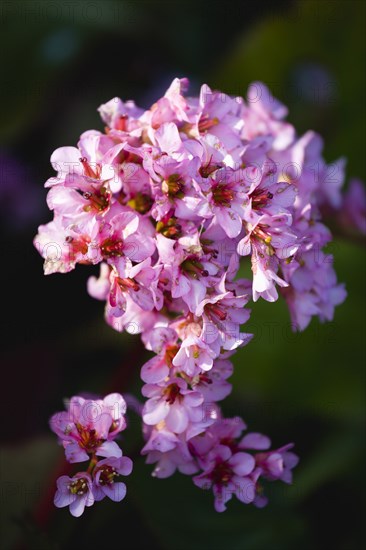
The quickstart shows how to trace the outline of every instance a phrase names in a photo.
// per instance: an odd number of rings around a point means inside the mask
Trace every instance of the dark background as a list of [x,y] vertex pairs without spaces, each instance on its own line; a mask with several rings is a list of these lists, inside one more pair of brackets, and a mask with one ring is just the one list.
[[230,94],[245,95],[249,82],[262,79],[290,109],[289,119],[301,133],[311,127],[325,137],[325,158],[330,162],[341,156],[348,157],[348,176],[365,177],[365,149],[364,2],[352,1],[184,1],[28,1],[2,2],[0,7],[2,82],[0,108],[0,198],[2,234],[2,381],[3,429],[1,462],[2,548],[95,548],[98,544],[131,549],[171,550],[196,549],[219,550],[316,549],[357,550],[365,540],[361,525],[364,501],[364,405],[365,255],[362,246],[339,236],[331,247],[339,279],[346,282],[349,295],[346,303],[337,309],[334,322],[323,326],[315,320],[303,334],[292,334],[285,303],[257,303],[246,331],[256,333],[254,341],[235,356],[234,392],[223,404],[226,415],[242,415],[252,430],[270,434],[276,447],[293,440],[301,459],[292,488],[278,483],[268,487],[270,505],[262,511],[233,501],[224,515],[213,512],[212,496],[195,488],[189,478],[177,474],[168,480],[154,480],[138,453],[142,443],[138,419],[133,416],[123,444],[125,454],[136,457],[134,473],[128,479],[128,497],[120,504],[102,501],[77,520],[65,509],[55,510],[52,503],[56,476],[68,472],[62,453],[48,427],[48,416],[62,407],[62,398],[83,391],[129,391],[139,395],[139,370],[145,359],[139,339],[115,333],[103,322],[103,306],[88,296],[84,285],[93,268],[79,267],[71,274],[43,277],[42,260],[31,243],[39,224],[50,220],[43,183],[53,172],[48,160],[55,147],[75,144],[83,130],[104,128],[95,108],[117,95],[147,107],[162,95],[174,76],[189,76],[193,95],[203,81]]

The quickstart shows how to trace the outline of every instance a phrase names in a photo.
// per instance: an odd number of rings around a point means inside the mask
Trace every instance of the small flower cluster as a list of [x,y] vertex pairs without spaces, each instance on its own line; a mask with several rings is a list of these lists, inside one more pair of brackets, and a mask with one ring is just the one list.
[[271,443],[268,437],[258,433],[249,433],[242,437],[242,431],[247,428],[241,418],[233,418],[231,419],[220,419],[204,433],[192,439],[190,443],[190,449],[202,472],[193,478],[194,483],[199,487],[205,489],[212,488],[215,498],[215,509],[219,512],[226,511],[226,503],[234,495],[242,502],[246,504],[252,503],[260,508],[267,504],[267,498],[263,493],[263,488],[260,482],[261,478],[269,481],[280,480],[290,484],[292,480],[292,469],[298,464],[298,457],[290,451],[294,444],[289,444],[278,449],[269,451]]
[[57,481],[57,489],[54,499],[55,506],[60,507],[69,506],[70,512],[73,516],[78,517],[83,513],[85,506],[91,506],[95,501],[99,501],[107,496],[114,501],[119,502],[126,496],[126,484],[117,480],[119,476],[128,476],[132,470],[132,462],[130,458],[123,456],[120,448],[114,440],[119,433],[127,427],[124,415],[126,411],[126,404],[121,394],[108,394],[103,400],[92,400],[77,396],[72,397],[67,406],[67,411],[59,412],[53,415],[50,420],[51,429],[58,435],[60,442],[64,448],[67,461],[73,463],[89,461],[89,465],[86,471],[78,472],[71,478],[65,475],[60,477]]
[[[106,302],[106,321],[117,330],[140,334],[145,347],[155,354],[142,368],[143,394],[147,399],[142,411],[146,443],[143,451],[149,463],[156,463],[155,476],[169,477],[176,469],[187,474],[196,473],[199,466],[205,471],[194,481],[211,480],[221,510],[229,497],[219,497],[223,478],[231,489],[241,474],[256,488],[261,477],[289,479],[287,447],[248,458],[240,443],[223,444],[219,436],[223,420],[217,403],[230,393],[232,365],[228,358],[240,347],[248,343],[252,336],[240,328],[249,318],[248,301],[261,298],[269,302],[277,300],[280,292],[287,302],[294,329],[302,331],[316,314],[321,321],[333,319],[334,307],[345,300],[345,287],[337,282],[330,255],[322,250],[332,238],[329,229],[321,222],[321,213],[328,208],[342,209],[343,158],[328,167],[322,156],[322,139],[312,131],[298,138],[292,125],[284,120],[288,109],[272,97],[263,83],[251,84],[247,99],[233,98],[203,85],[198,97],[186,97],[187,79],[175,79],[165,94],[148,110],[139,109],[134,103],[116,98],[99,107],[106,131],[91,130],[83,133],[77,147],[60,147],[50,158],[57,175],[46,182],[48,207],[54,212],[54,220],[40,227],[34,242],[45,260],[45,273],[68,272],[78,264],[100,264],[100,276],[88,278],[89,295]],[[237,277],[242,257],[251,259],[252,281]],[[196,437],[217,441],[204,457]],[[256,489],[250,501],[262,504]],[[351,208],[353,194],[347,197],[347,210]]]

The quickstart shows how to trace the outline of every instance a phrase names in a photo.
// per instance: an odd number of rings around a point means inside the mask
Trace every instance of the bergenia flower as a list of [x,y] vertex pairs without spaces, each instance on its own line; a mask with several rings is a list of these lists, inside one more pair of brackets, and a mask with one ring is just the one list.
[[59,437],[65,449],[66,456],[69,462],[84,462],[94,455],[108,457],[121,457],[121,451],[114,439],[118,433],[127,427],[124,415],[126,411],[126,404],[121,394],[110,394],[102,400],[91,400],[76,396],[72,397],[68,404],[68,411],[54,414],[50,420],[50,427]]
[[[250,85],[246,99],[232,98],[203,84],[198,97],[188,97],[188,79],[176,77],[164,95],[147,110],[117,97],[98,107],[105,129],[84,131],[75,147],[60,147],[50,156],[55,175],[46,181],[47,201],[54,220],[40,227],[33,242],[43,258],[45,274],[70,272],[79,264],[100,266],[100,275],[88,278],[88,294],[105,303],[105,320],[115,331],[141,335],[143,345],[151,355],[140,369],[146,403],[140,406],[145,444],[142,451],[157,477],[167,477],[177,471],[194,477],[196,486],[213,489],[216,509],[222,512],[233,495],[246,504],[266,505],[262,482],[278,480],[289,482],[298,458],[290,450],[292,444],[271,451],[269,437],[256,433],[241,436],[245,426],[243,419],[224,419],[217,403],[230,394],[233,365],[228,358],[254,337],[244,329],[251,313],[247,302],[261,298],[271,303],[284,296],[294,329],[303,330],[315,315],[322,321],[333,319],[335,307],[347,297],[343,284],[338,284],[331,257],[323,249],[333,238],[321,215],[334,212],[344,225],[352,224],[364,233],[365,196],[359,182],[352,182],[343,200],[342,191],[345,163],[343,158],[328,166],[322,155],[323,141],[314,131],[298,136],[293,126],[285,120],[288,111],[260,81]],[[106,496],[118,502],[124,498],[127,489],[119,477],[130,474],[133,465],[117,444],[116,437],[126,427],[124,398],[116,393],[99,400],[73,396],[64,411],[53,415],[49,425],[58,436],[70,463],[89,461],[87,471],[59,478],[55,506],[70,506],[71,514],[80,516],[85,507]],[[239,278],[240,261],[252,268],[250,280]]]
[[106,496],[116,502],[123,500],[126,494],[126,487],[125,483],[116,480],[122,475],[127,476],[132,472],[133,464],[131,459],[124,456],[117,458],[109,458],[99,461],[93,471],[93,489],[94,497],[96,501],[102,500]]
[[226,510],[226,504],[234,495],[242,502],[248,504],[254,500],[255,496],[255,485],[249,476],[253,471],[255,467],[255,461],[252,455],[242,452],[232,453],[229,447],[223,445],[219,445],[209,452],[207,460],[207,466],[201,474],[193,478],[194,483],[199,487],[205,489],[209,489],[212,487],[215,498],[215,511],[222,512]]
[[78,517],[82,515],[86,506],[89,507],[94,504],[95,498],[93,493],[91,476],[86,472],[80,472],[71,478],[65,475],[57,479],[57,490],[54,499],[55,506],[60,508],[62,507],[69,506],[70,513],[75,517]]

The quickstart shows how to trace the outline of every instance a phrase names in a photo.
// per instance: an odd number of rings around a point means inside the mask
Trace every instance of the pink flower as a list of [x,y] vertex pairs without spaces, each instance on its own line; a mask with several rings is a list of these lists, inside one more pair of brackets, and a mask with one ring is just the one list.
[[125,307],[127,293],[143,310],[150,311],[159,305],[158,304],[162,297],[158,296],[157,281],[159,271],[151,267],[151,261],[149,257],[134,266],[130,260],[122,257],[114,261],[114,268],[111,272],[110,276],[111,286],[109,296],[109,303],[113,308],[117,308],[124,311]]
[[[212,287],[210,293],[198,306],[195,312],[196,316],[202,317],[203,324],[201,338],[205,343],[209,345],[214,349],[222,347],[225,350],[232,350],[249,342],[252,335],[240,332],[240,325],[246,322],[249,318],[250,314],[250,310],[244,308],[248,301],[250,294],[250,290],[246,287],[243,294],[242,281],[238,281],[233,285],[229,282],[226,283],[225,276],[214,286],[215,292]],[[229,288],[233,288],[232,292]]]
[[332,267],[333,259],[331,255],[326,255],[315,247],[314,249],[301,255],[297,264],[297,269],[287,271],[284,268],[286,280],[287,278],[291,286],[281,290],[288,304],[294,327],[299,330],[304,330],[309,323],[313,315],[318,315],[321,321],[331,321],[333,318],[335,306],[343,302],[346,297],[346,291],[343,284],[337,284],[336,275]]
[[253,300],[257,301],[260,296],[269,302],[277,300],[278,296],[275,283],[281,286],[287,286],[287,283],[277,274],[279,267],[279,260],[289,258],[295,253],[299,246],[296,235],[289,227],[289,217],[284,214],[272,216],[263,213],[254,223],[247,226],[248,233],[238,244],[238,254],[245,255],[251,254],[251,258],[253,277]]
[[183,245],[159,234],[157,237],[157,246],[160,260],[163,265],[162,276],[167,278],[167,283],[166,290],[170,290],[172,299],[182,298],[192,313],[196,310],[198,304],[204,299],[209,282],[208,276],[216,274],[218,268],[212,261],[211,257],[202,256],[201,250],[197,250],[197,253],[188,252],[185,248],[190,248],[196,251],[193,238],[189,239],[192,246]]
[[165,424],[169,430],[177,434],[181,433],[187,430],[190,422],[199,422],[204,420],[204,415],[202,407],[204,397],[199,392],[188,389],[187,383],[182,378],[171,378],[169,382],[161,385],[147,384],[142,388],[143,395],[149,398],[145,404],[142,415],[144,422],[149,425],[154,425],[164,420]]
[[153,351],[157,354],[144,364],[141,370],[141,377],[143,381],[152,384],[161,382],[168,377],[169,372],[173,365],[173,360],[179,349],[177,342],[178,337],[175,331],[166,327],[158,327],[150,333],[149,344],[145,346]]
[[126,210],[123,211],[115,209],[110,211],[108,216],[106,216],[103,223],[100,227],[95,239],[101,257],[108,263],[114,264],[115,260],[121,257],[126,257],[132,261],[141,262],[154,253],[155,247],[152,237],[150,235],[151,231],[148,222],[147,223],[134,212]]
[[175,367],[181,371],[185,372],[189,376],[194,376],[203,371],[208,371],[212,368],[214,359],[218,354],[220,350],[214,350],[202,340],[199,337],[192,335],[183,340],[172,362]]
[[289,444],[276,450],[255,454],[256,468],[260,470],[260,474],[271,481],[279,479],[287,483],[291,483],[292,479],[292,470],[298,463],[299,459],[294,453],[288,452],[293,446],[293,444]]
[[250,454],[243,452],[232,453],[229,447],[223,445],[219,445],[208,453],[207,465],[203,472],[199,475],[193,478],[194,484],[201,488],[208,489],[212,487],[215,498],[215,511],[222,512],[226,510],[226,503],[232,498],[233,494],[241,501],[247,504],[253,501],[255,497],[255,485],[248,475],[253,472],[255,465],[255,460]]
[[[247,99],[232,98],[203,84],[198,97],[187,97],[188,79],[175,78],[164,95],[145,111],[132,102],[115,98],[98,108],[106,127],[104,132],[93,130],[82,133],[76,147],[59,147],[50,158],[57,175],[46,182],[48,207],[53,211],[53,221],[40,227],[34,243],[44,260],[45,274],[71,271],[77,264],[100,265],[100,276],[88,278],[88,293],[105,302],[106,322],[117,331],[141,335],[142,344],[153,354],[142,367],[143,394],[147,399],[141,410],[146,443],[142,451],[157,477],[167,477],[177,470],[194,478],[196,485],[213,488],[216,510],[223,511],[234,493],[242,502],[265,505],[261,482],[279,479],[289,483],[297,459],[288,446],[271,451],[269,437],[254,432],[241,436],[246,424],[240,419],[224,419],[217,403],[231,393],[232,365],[228,358],[253,337],[240,327],[249,320],[248,300],[262,298],[270,302],[284,296],[295,328],[304,329],[315,314],[322,320],[332,320],[335,307],[347,296],[342,284],[337,283],[331,257],[322,250],[333,237],[322,221],[323,213],[335,213],[345,222],[365,231],[365,195],[358,184],[352,183],[343,203],[341,191],[344,177],[344,159],[328,166],[322,155],[323,141],[312,130],[298,137],[293,126],[286,121],[287,108],[270,94],[265,85],[255,81],[249,88]],[[73,396],[65,411],[51,417],[51,428],[59,437],[69,462],[91,461],[87,470],[71,478],[59,478],[58,505],[76,507],[79,516],[87,503],[107,497],[117,501],[124,499],[126,488],[116,477],[129,474],[132,466],[114,440],[125,427],[126,403],[118,393],[99,400]],[[252,280],[240,279],[240,261],[252,267]]]
[[233,366],[230,361],[222,359],[216,359],[211,370],[207,373],[202,373],[192,380],[192,387],[200,392],[203,396],[206,403],[214,403],[225,398],[231,393],[232,385],[226,380],[233,374]]
[[194,459],[189,452],[187,445],[183,439],[178,437],[174,447],[164,450],[152,450],[148,452],[148,445],[146,445],[142,451],[142,455],[147,453],[146,464],[156,464],[152,474],[154,477],[161,478],[167,478],[174,474],[176,470],[186,475],[191,475],[198,472],[198,466]]
[[274,97],[266,86],[260,82],[255,82],[250,85],[247,95],[247,104],[243,104],[242,115],[245,122],[241,135],[243,139],[252,139],[258,136],[270,136],[273,150],[283,150],[291,144],[295,136],[295,130],[290,124],[281,120],[286,116],[288,111],[286,107]]
[[93,505],[95,500],[93,492],[91,476],[86,472],[80,472],[71,478],[65,475],[58,478],[57,483],[57,490],[54,499],[55,506],[59,508],[69,506],[70,513],[75,517],[80,517],[83,513],[86,506],[89,507]]
[[241,233],[244,213],[243,202],[246,198],[243,187],[242,174],[240,170],[236,171],[229,168],[223,168],[218,170],[209,176],[209,181],[206,183],[208,195],[207,196],[209,212],[206,216],[212,218],[212,223],[219,225],[230,239],[235,238]]
[[[189,443],[189,448],[193,457],[195,457],[203,472],[193,479],[196,485],[205,489],[212,488],[215,496],[215,509],[223,512],[226,508],[226,503],[235,494],[238,499],[247,504],[251,502],[258,507],[264,507],[267,503],[267,499],[263,494],[263,489],[259,481],[261,477],[269,481],[281,480],[290,484],[292,480],[292,469],[298,464],[298,457],[293,453],[288,451],[294,446],[289,444],[276,450],[268,451],[271,444],[269,437],[259,433],[249,433],[240,439],[243,430],[246,426],[240,418],[232,419],[220,419],[210,426],[203,435],[193,438]],[[253,451],[267,451],[253,454]]]
[[196,456],[201,466],[204,468],[207,462],[208,453],[218,445],[222,444],[235,451],[240,449],[237,440],[241,435],[246,426],[243,420],[239,417],[233,418],[218,418],[216,422],[209,427],[204,434],[194,438],[190,442],[190,447],[193,455]]
[[93,491],[95,500],[98,501],[102,500],[106,496],[117,503],[123,500],[126,494],[126,486],[124,482],[114,480],[120,475],[127,476],[132,472],[133,464],[131,459],[124,456],[117,458],[107,458],[98,462],[93,471]]
[[120,394],[110,394],[102,400],[91,400],[76,396],[72,397],[68,405],[68,411],[57,413],[51,417],[50,422],[51,429],[58,435],[64,447],[67,460],[72,463],[85,461],[89,459],[89,455],[95,455],[109,457],[121,457],[121,450],[113,440],[119,432],[126,428],[126,423],[124,417],[126,406],[124,399]]
[[105,104],[101,105],[98,109],[102,119],[112,131],[108,134],[124,137],[129,135],[129,133],[136,133],[141,126],[139,119],[142,115],[144,111],[136,106],[134,102],[130,100],[124,103],[120,98],[114,98]]
[[296,199],[297,191],[296,186],[285,181],[277,181],[276,166],[274,162],[267,159],[259,168],[254,164],[253,168],[249,166],[244,171],[247,179],[252,182],[247,192],[249,200],[244,216],[246,221],[253,223],[264,214],[272,216],[280,216],[283,214],[287,217],[291,215],[292,208]]
[[200,192],[199,188],[192,178],[197,173],[199,166],[199,159],[185,158],[179,161],[166,154],[156,154],[154,155],[145,155],[143,163],[144,168],[151,178],[151,187],[154,203],[152,210],[152,216],[157,220],[161,220],[169,214],[178,216],[183,219],[196,219],[195,213],[199,208],[203,201],[203,196]]

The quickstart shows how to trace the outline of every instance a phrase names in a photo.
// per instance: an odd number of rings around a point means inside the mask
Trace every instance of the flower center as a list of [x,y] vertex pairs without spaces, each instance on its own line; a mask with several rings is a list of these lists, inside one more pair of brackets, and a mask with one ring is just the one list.
[[213,320],[216,320],[217,318],[221,321],[225,320],[227,316],[227,312],[220,308],[216,303],[212,304],[211,305],[210,303],[205,305],[205,311],[208,317],[209,317]]
[[272,237],[267,233],[266,228],[265,226],[257,225],[253,231],[252,232],[253,235],[260,240],[269,245],[272,241]]
[[221,183],[213,186],[212,190],[212,194],[214,202],[217,206],[229,206],[234,198],[234,191],[226,184],[221,184]]
[[84,211],[88,212],[92,210],[100,213],[108,209],[110,204],[111,194],[109,190],[104,186],[92,193],[90,192],[84,192],[83,197],[90,201],[88,205],[84,206]]
[[87,481],[85,478],[80,478],[71,482],[68,486],[70,493],[77,495],[82,495],[86,494],[88,490],[88,486]]
[[166,347],[165,354],[165,361],[168,367],[171,368],[172,368],[173,364],[172,362],[175,356],[179,350],[179,347],[176,345],[169,345]]
[[157,222],[156,227],[157,232],[162,233],[165,237],[170,238],[178,238],[181,234],[182,226],[177,222],[177,218],[171,217],[167,219],[163,219]]
[[264,191],[261,189],[255,189],[251,195],[252,202],[252,206],[255,208],[261,208],[263,207],[273,198],[273,194],[269,191]]
[[211,255],[212,258],[217,259],[219,252],[219,251],[211,246],[213,242],[213,241],[206,239],[201,238],[201,244],[204,254]]
[[146,213],[150,210],[153,203],[153,199],[149,196],[145,194],[139,192],[137,193],[136,193],[134,197],[130,199],[127,203],[128,205],[129,206],[138,212],[142,214]]
[[74,261],[78,253],[83,254],[81,255],[86,255],[88,251],[88,244],[90,240],[88,237],[85,237],[75,238],[71,236],[67,236],[65,239],[65,242],[70,245],[69,254],[70,261]]
[[229,466],[227,462],[221,462],[216,465],[216,466],[212,472],[211,471],[210,477],[212,480],[214,484],[221,485],[225,485],[231,480],[232,474],[232,470],[230,466]]
[[171,384],[165,389],[164,394],[166,396],[166,400],[169,404],[173,405],[180,393],[180,389],[179,386],[175,383]]
[[166,179],[162,183],[162,188],[163,192],[167,194],[170,197],[174,197],[183,198],[184,194],[183,192],[184,184],[183,180],[179,174],[172,174]]
[[203,268],[203,265],[197,260],[193,258],[194,259],[187,259],[182,262],[180,266],[183,272],[185,272],[185,273],[193,278],[197,278],[200,276],[205,277],[209,276],[209,272]]
[[140,288],[139,284],[133,279],[131,278],[123,278],[117,277],[117,282],[122,291],[127,291],[130,289],[135,290],[133,291],[138,291]]
[[109,238],[105,240],[101,246],[101,251],[104,258],[106,258],[118,256],[122,256],[123,252],[123,241],[115,238]]
[[100,177],[101,171],[101,167],[99,164],[95,163],[95,168],[92,167],[90,163],[87,159],[86,157],[83,157],[79,159],[83,166],[84,174],[84,176],[94,179],[99,179]]
[[230,437],[228,437],[220,440],[220,444],[224,445],[230,448],[232,452],[234,452],[236,451],[238,447],[236,442],[234,438]]
[[101,485],[110,485],[114,483],[114,477],[119,475],[113,467],[108,465],[104,465],[104,466],[100,468],[100,472],[99,483]]
[[211,163],[212,159],[212,155],[207,163],[202,165],[199,170],[200,175],[204,178],[208,178],[213,172],[223,167],[223,163]]
[[79,423],[77,423],[76,426],[79,436],[79,445],[87,451],[85,452],[92,453],[101,445],[102,441],[98,436],[95,429],[88,429],[83,426]]
[[208,385],[213,383],[213,381],[206,373],[202,373],[198,375],[199,383],[202,383]]

